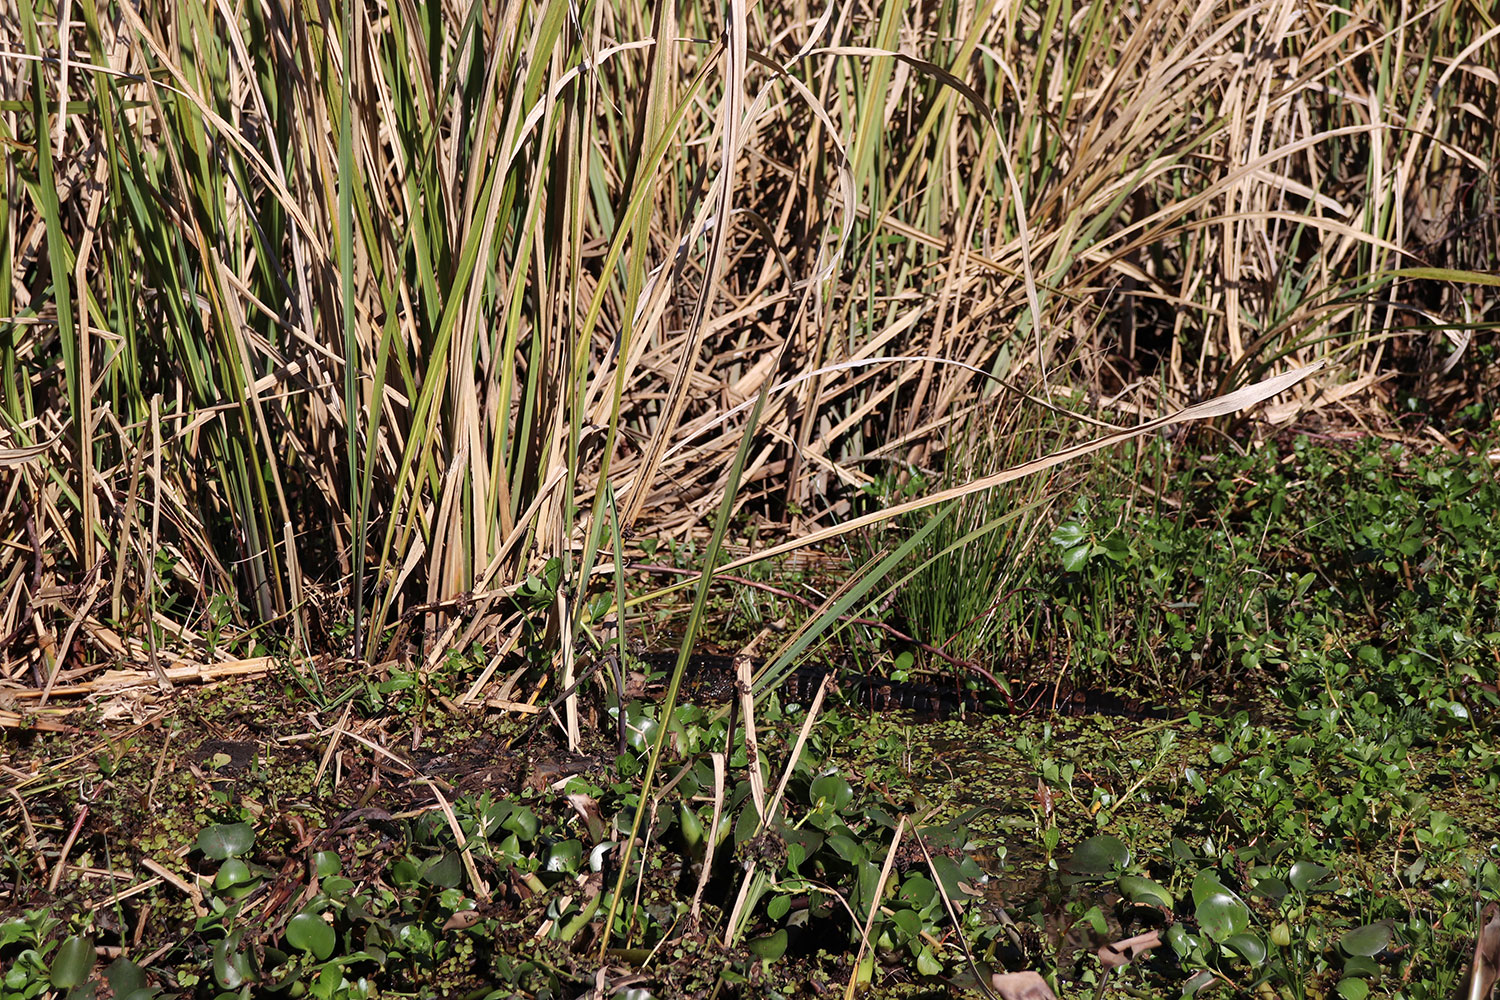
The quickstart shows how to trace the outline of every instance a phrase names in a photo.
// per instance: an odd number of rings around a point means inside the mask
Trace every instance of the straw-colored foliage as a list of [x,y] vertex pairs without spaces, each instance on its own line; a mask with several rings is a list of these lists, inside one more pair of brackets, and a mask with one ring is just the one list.
[[277,622],[308,652],[339,649],[330,625],[358,611],[360,654],[378,657],[396,624],[507,629],[505,595],[554,556],[562,558],[552,615],[576,624],[586,580],[609,567],[612,509],[624,534],[678,535],[701,528],[722,497],[757,394],[767,389],[736,501],[778,519],[793,510],[792,542],[839,521],[851,491],[897,462],[927,463],[948,428],[1010,384],[1046,401],[1113,400],[1092,416],[1132,424],[1285,369],[1327,359],[1336,364],[1281,398],[1284,415],[1340,382],[1372,379],[1416,343],[1434,372],[1492,310],[1491,287],[1399,276],[1400,267],[1494,268],[1498,34],[1485,3],[1125,3],[647,4],[639,2],[227,4],[21,1],[0,11],[0,261],[0,627],[10,680],[35,687],[225,627]]

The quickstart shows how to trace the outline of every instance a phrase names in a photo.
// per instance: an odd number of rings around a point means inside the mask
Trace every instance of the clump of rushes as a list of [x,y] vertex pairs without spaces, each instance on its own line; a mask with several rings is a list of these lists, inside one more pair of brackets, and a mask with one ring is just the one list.
[[[1496,233],[1445,221],[1491,217],[1495,133],[1471,111],[1492,104],[1494,44],[1463,4],[1422,19],[1266,21],[1259,9],[1206,8],[1188,19],[1169,3],[1020,8],[885,5],[855,21],[794,23],[780,10],[722,22],[716,9],[610,2],[581,19],[559,0],[489,20],[418,2],[371,20],[360,6],[335,4],[316,18],[103,4],[83,12],[28,0],[14,14],[4,131],[10,148],[0,303],[0,419],[18,499],[0,512],[0,579],[100,580],[85,609],[145,645],[156,614],[197,633],[210,606],[240,630],[270,622],[303,653],[330,649],[372,659],[405,643],[418,605],[431,628],[462,611],[468,638],[518,630],[507,601],[458,597],[508,588],[558,558],[548,635],[581,628],[612,509],[624,530],[671,537],[699,531],[749,416],[725,406],[767,390],[739,502],[829,522],[871,458],[900,455],[923,468],[938,437],[1001,377],[1049,402],[1066,382],[1140,416],[1333,352],[1362,377],[1424,334],[1397,315],[1485,327],[1486,286],[1460,271],[1398,271],[1413,259],[1454,269],[1490,266]],[[42,650],[36,681],[53,672],[70,611],[23,597],[0,608],[0,630]],[[991,430],[1000,441],[1037,418],[1015,406]]]

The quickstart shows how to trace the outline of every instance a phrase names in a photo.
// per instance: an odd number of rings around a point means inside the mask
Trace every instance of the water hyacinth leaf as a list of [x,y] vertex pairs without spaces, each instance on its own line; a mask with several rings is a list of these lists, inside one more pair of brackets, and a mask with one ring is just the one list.
[[704,826],[695,809],[685,799],[679,803],[679,827],[684,844],[690,853],[697,852],[704,839]]
[[1181,995],[1185,998],[1194,996],[1199,992],[1215,982],[1213,973],[1203,969],[1186,981],[1183,985]]
[[903,880],[897,897],[921,909],[925,908],[937,899],[937,887],[931,880],[921,875],[911,875]]
[[1123,842],[1114,836],[1101,834],[1089,838],[1082,843],[1063,866],[1068,872],[1078,875],[1103,876],[1128,865],[1131,857],[1129,849]]
[[123,956],[114,960],[105,970],[105,980],[109,985],[111,993],[116,997],[123,998],[135,992],[146,988],[146,979],[144,969],[136,963]]
[[552,872],[575,872],[579,869],[582,858],[582,843],[576,840],[569,840],[555,844],[548,852],[545,864],[545,870]]
[[768,936],[748,941],[745,946],[757,957],[766,962],[772,962],[782,957],[785,953],[788,941],[788,934],[786,930],[781,929]]
[[213,860],[221,861],[247,853],[254,844],[254,831],[248,824],[237,823],[233,824],[217,824],[206,828],[198,834],[197,845],[204,855]]
[[843,860],[852,864],[868,860],[868,851],[863,844],[848,835],[840,833],[832,833],[827,836],[826,844],[831,849]]
[[1122,876],[1118,881],[1119,891],[1124,898],[1133,903],[1165,907],[1169,909],[1175,904],[1170,892],[1151,879],[1139,876]]
[[420,876],[420,870],[414,862],[406,859],[402,859],[393,863],[391,870],[391,877],[396,886],[401,887],[409,886],[416,882]]
[[1202,930],[1212,939],[1222,943],[1248,926],[1249,913],[1244,903],[1231,893],[1223,892],[1208,897],[1196,907],[1195,915]]
[[1340,981],[1335,989],[1338,995],[1346,1000],[1365,1000],[1369,993],[1369,985],[1365,980],[1356,978],[1347,978]]
[[315,914],[302,913],[293,917],[288,923],[285,934],[286,941],[293,947],[316,958],[320,961],[327,960],[332,953],[336,942],[333,928]]
[[892,913],[891,920],[901,935],[900,940],[904,943],[916,938],[922,930],[923,922],[920,914],[913,910],[903,908]]
[[331,851],[319,851],[314,854],[313,861],[313,870],[315,875],[320,878],[326,878],[338,874],[341,868],[341,863],[338,853]]
[[245,984],[251,977],[247,957],[237,950],[242,933],[237,932],[227,938],[216,941],[213,947],[212,960],[214,976],[219,985],[226,989],[236,989]]
[[854,900],[858,908],[865,908],[874,899],[877,887],[881,881],[880,867],[872,862],[866,861],[856,865],[856,881],[857,887]]
[[754,807],[748,807],[741,810],[737,815],[733,832],[734,846],[738,847],[754,836],[760,828],[760,818]]
[[424,866],[421,878],[430,884],[444,888],[454,888],[460,883],[462,876],[462,865],[459,857],[456,853],[448,852]]
[[1346,955],[1372,957],[1386,949],[1392,939],[1393,929],[1388,923],[1381,921],[1350,930],[1339,938],[1339,947]]
[[980,877],[978,873],[967,869],[975,863],[970,859],[966,859],[962,865],[947,855],[938,855],[931,858],[931,867],[946,894],[952,899],[959,900],[966,899],[977,895],[972,880]]
[[1315,862],[1303,860],[1293,864],[1288,875],[1288,881],[1293,889],[1299,892],[1331,891],[1338,888],[1338,880],[1331,869]]
[[52,986],[59,989],[70,989],[84,983],[88,978],[93,968],[95,956],[93,940],[89,937],[82,935],[72,935],[63,941],[57,952],[50,971],[50,981]]
[[1214,894],[1227,891],[1218,877],[1213,871],[1205,869],[1197,874],[1193,880],[1191,892],[1195,905]]
[[918,952],[916,959],[918,973],[925,976],[936,976],[942,973],[943,966],[932,953],[929,947],[923,946]]
[[1254,895],[1278,903],[1287,895],[1289,890],[1287,884],[1278,878],[1272,876],[1259,879],[1251,890]]
[[1192,891],[1195,904],[1195,915],[1201,929],[1214,941],[1224,943],[1232,936],[1242,933],[1248,928],[1250,915],[1248,908],[1236,895],[1224,887],[1212,873],[1204,870],[1195,878]]
[[1241,933],[1231,935],[1223,943],[1253,967],[1258,967],[1263,964],[1267,956],[1267,949],[1265,943],[1256,935],[1252,933]]
[[850,783],[838,774],[820,776],[812,782],[810,788],[810,801],[816,807],[825,807],[835,812],[841,811],[854,798],[854,791]]
[[237,858],[229,858],[220,866],[213,883],[215,888],[220,890],[249,882],[253,877],[249,867],[242,861]]
[[529,808],[522,806],[514,809],[502,822],[502,827],[510,831],[524,841],[530,841],[535,838],[540,828],[540,821],[535,812]]
[[637,719],[633,719],[626,730],[626,742],[630,749],[643,754],[648,751],[655,741],[659,728],[659,724],[656,719],[648,716],[643,716]]
[[1165,930],[1165,939],[1179,958],[1186,958],[1197,948],[1198,942],[1185,928],[1181,923],[1174,923]]

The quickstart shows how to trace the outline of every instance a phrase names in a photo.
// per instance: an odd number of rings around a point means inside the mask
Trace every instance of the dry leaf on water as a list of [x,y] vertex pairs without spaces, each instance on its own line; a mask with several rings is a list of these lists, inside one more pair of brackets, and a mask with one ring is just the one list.
[[1150,950],[1160,945],[1159,931],[1154,930],[1105,945],[1097,950],[1097,954],[1100,961],[1107,969],[1114,970],[1129,964]]
[[1483,922],[1477,938],[1474,954],[1469,974],[1460,984],[1459,990],[1455,994],[1455,1000],[1486,1000],[1491,995],[1496,981],[1500,976],[1500,904],[1490,903],[1482,914]]
[[1012,972],[992,975],[992,985],[1003,1000],[1056,1000],[1055,996],[1041,975],[1033,971]]

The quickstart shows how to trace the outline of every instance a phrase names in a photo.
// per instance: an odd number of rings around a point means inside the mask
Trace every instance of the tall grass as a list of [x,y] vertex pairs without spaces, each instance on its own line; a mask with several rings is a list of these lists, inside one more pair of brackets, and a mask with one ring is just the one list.
[[827,526],[891,459],[920,467],[999,377],[1045,400],[1066,385],[1114,399],[1109,418],[1141,419],[1289,364],[1333,358],[1360,388],[1420,347],[1437,360],[1493,326],[1493,290],[1459,273],[1439,281],[1403,267],[1494,271],[1498,36],[1486,5],[1119,3],[682,6],[633,2],[302,6],[21,2],[0,17],[4,202],[0,222],[0,444],[6,475],[0,519],[0,625],[12,680],[45,684],[67,669],[154,649],[159,629],[202,638],[217,607],[243,627],[278,621],[307,653],[334,647],[328,622],[354,616],[345,654],[381,657],[398,624],[427,628],[433,642],[514,632],[509,595],[551,559],[561,564],[548,609],[557,636],[582,626],[614,497],[621,533],[694,534],[723,497],[748,413],[731,409],[768,391],[731,511],[747,503]]

